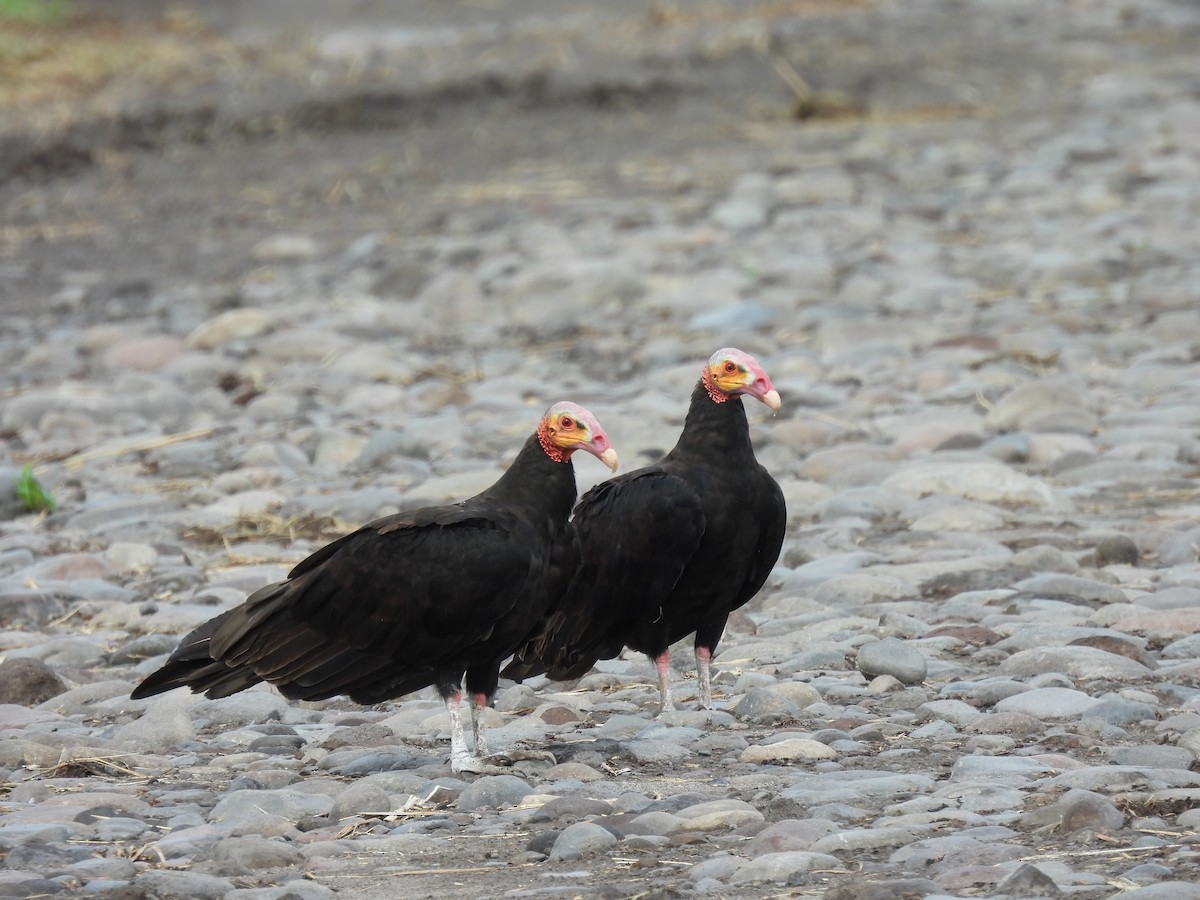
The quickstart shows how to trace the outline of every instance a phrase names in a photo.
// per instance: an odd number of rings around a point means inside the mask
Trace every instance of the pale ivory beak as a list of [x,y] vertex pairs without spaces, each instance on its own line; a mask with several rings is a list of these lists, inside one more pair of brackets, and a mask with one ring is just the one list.
[[598,459],[602,462],[613,472],[617,470],[619,462],[617,452],[611,447],[610,447],[598,455]]
[[781,398],[779,394],[776,390],[772,389],[764,394],[760,399],[766,405],[772,410],[773,414],[777,414],[781,407]]

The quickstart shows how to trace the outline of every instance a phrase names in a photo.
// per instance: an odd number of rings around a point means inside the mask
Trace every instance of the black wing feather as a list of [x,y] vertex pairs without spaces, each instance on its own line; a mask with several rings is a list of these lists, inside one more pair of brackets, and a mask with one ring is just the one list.
[[185,685],[213,696],[224,696],[263,680],[277,684],[286,696],[315,700],[354,690],[361,684],[428,682],[444,668],[454,668],[464,652],[485,639],[525,592],[533,573],[527,537],[516,522],[509,530],[494,520],[454,507],[382,519],[327,545],[294,567],[287,581],[259,589],[240,606],[202,625],[187,636],[162,669],[147,678],[132,694],[136,699]]
[[648,469],[602,483],[587,493],[578,505],[573,523],[578,536],[580,561],[572,583],[538,633],[518,651],[517,659],[504,670],[506,677],[525,677],[546,672],[558,680],[580,676],[599,659],[618,654],[624,643],[624,633],[632,621],[651,622],[662,619],[662,607],[698,547],[705,530],[705,518],[699,497],[684,481],[660,470]]
[[575,578],[537,634],[523,645],[503,674],[516,679],[545,672],[557,680],[578,677],[600,658],[615,656],[625,645],[657,658],[674,642],[694,632],[697,649],[715,650],[731,611],[745,604],[763,586],[780,552],[786,524],[783,492],[755,458],[742,401],[715,398],[702,380],[696,385],[678,443],[660,464],[606,482],[589,493],[578,507],[574,524],[579,535],[581,562]]
[[137,687],[132,696],[143,697],[179,686],[223,696],[262,680],[271,681],[288,697],[318,699],[344,693],[358,700],[384,700],[434,683],[446,694],[466,676],[467,682],[494,691],[497,668],[540,619],[550,601],[546,586],[556,539],[566,525],[576,495],[573,468],[548,456],[535,432],[506,471],[489,489],[457,504],[425,508],[383,518],[321,548],[294,567],[287,580],[255,591],[242,605],[195,629],[163,666]]

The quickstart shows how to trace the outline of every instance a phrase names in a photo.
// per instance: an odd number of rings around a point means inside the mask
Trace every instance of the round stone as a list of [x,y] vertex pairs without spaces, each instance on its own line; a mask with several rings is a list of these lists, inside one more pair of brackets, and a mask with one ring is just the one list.
[[864,676],[871,679],[881,676],[891,676],[905,684],[918,684],[924,681],[928,672],[928,664],[924,656],[920,652],[905,641],[889,637],[862,645],[858,650],[857,667]]

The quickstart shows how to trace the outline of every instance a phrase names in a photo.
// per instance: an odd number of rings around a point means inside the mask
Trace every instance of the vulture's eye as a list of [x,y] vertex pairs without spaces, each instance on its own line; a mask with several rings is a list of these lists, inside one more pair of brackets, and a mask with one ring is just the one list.
[[725,373],[730,374],[734,373],[737,369],[736,365],[731,361],[726,361],[724,364],[724,369]]
[[569,416],[564,416],[560,418],[560,424],[563,428],[570,429],[574,427],[575,423],[573,419]]

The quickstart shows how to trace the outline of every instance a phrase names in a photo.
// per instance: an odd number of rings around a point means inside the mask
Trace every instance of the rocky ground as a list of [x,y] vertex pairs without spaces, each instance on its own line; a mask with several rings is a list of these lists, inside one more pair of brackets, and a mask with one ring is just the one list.
[[[4,494],[0,525],[0,896],[163,898],[812,896],[840,900],[928,897],[1200,898],[1200,134],[1200,9],[1190,2],[795,2],[554,5],[413,3],[403,24],[363,2],[293,27],[222,2],[156,19],[156,3],[93,4],[132,18],[68,22],[56,45],[136,47],[141,66],[9,89],[0,144],[0,417]],[[265,687],[214,702],[180,692],[136,702],[128,694],[185,633],[354,524],[404,507],[465,496],[494,480],[549,402],[573,398],[598,413],[629,470],[671,446],[701,361],[723,344],[754,352],[784,396],[780,418],[750,408],[755,445],[789,499],[789,538],[768,587],[731,621],[717,663],[718,711],[697,712],[688,647],[678,648],[680,713],[659,721],[652,666],[635,656],[606,663],[577,683],[503,685],[492,718],[494,745],[551,749],[557,759],[478,779],[449,773],[446,718],[431,693],[365,709],[345,700],[293,705]],[[31,514],[14,497],[25,462],[55,496],[57,511]],[[575,464],[582,489],[606,473],[588,457]]]

